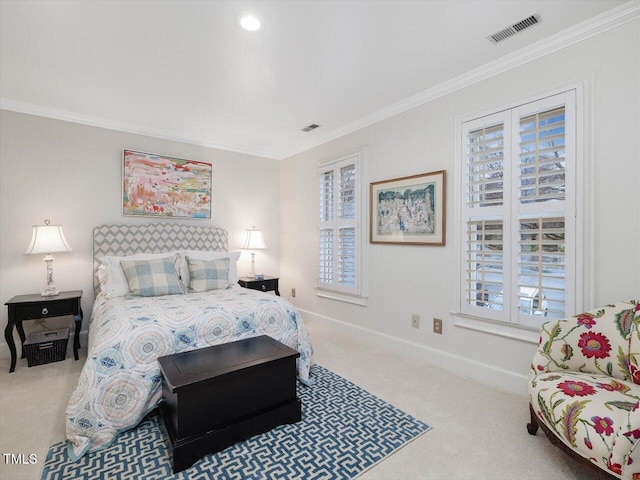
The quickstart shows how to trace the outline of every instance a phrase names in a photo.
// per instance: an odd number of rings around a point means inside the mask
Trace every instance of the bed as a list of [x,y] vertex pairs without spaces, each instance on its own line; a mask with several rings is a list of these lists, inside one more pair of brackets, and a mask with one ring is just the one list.
[[[307,331],[296,308],[281,297],[238,287],[235,269],[235,257],[227,252],[227,232],[220,228],[168,223],[157,223],[144,225],[104,225],[94,229],[94,290],[96,295],[90,320],[87,359],[66,410],[66,427],[69,456],[76,460],[86,453],[108,447],[118,434],[137,425],[145,415],[155,408],[161,397],[161,379],[157,357],[261,335],[267,335],[299,351],[297,367],[299,380],[308,384],[312,349]],[[148,296],[120,295],[113,280],[104,283],[105,273],[122,259],[152,258],[151,262],[175,262],[177,272],[189,257],[189,262],[200,253],[206,258],[229,258],[229,287],[188,293]],[[196,285],[194,275],[191,285]]]

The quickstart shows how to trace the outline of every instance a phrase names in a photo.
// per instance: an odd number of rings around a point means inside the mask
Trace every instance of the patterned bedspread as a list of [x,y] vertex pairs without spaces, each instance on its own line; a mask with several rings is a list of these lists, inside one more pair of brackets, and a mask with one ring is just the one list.
[[156,406],[161,397],[162,379],[157,359],[161,356],[265,334],[299,351],[298,376],[301,381],[309,383],[309,372],[312,349],[308,333],[296,309],[287,301],[279,297],[234,286],[229,289],[158,297],[125,297],[108,299],[101,293],[95,300],[89,330],[88,357],[68,405],[66,429],[70,456],[76,460],[87,452],[107,447],[119,433],[138,424],[146,414]]

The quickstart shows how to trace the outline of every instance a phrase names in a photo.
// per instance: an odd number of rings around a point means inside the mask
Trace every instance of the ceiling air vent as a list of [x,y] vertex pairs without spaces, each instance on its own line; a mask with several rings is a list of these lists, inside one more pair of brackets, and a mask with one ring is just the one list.
[[488,39],[494,43],[498,43],[516,34],[541,22],[541,18],[538,14],[534,14],[508,27],[489,36]]
[[307,132],[309,132],[319,127],[319,125],[315,124],[311,124],[306,127],[302,129],[302,131]]

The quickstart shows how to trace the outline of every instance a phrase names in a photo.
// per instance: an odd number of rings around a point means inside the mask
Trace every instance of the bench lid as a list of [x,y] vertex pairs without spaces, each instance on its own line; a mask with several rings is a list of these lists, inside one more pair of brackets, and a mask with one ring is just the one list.
[[178,390],[206,380],[212,380],[251,367],[290,357],[296,358],[300,356],[299,352],[279,342],[265,335],[180,353],[157,358],[164,376],[174,394]]

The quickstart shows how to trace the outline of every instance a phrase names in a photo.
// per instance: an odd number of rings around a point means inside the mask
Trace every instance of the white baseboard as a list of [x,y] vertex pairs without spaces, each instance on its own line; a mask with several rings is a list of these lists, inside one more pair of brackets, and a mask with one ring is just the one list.
[[379,342],[386,348],[400,354],[411,354],[427,361],[432,365],[455,372],[507,392],[527,397],[527,387],[528,377],[508,370],[430,347],[411,342],[403,339],[328,317],[306,310],[298,309],[305,321],[323,326],[334,332],[360,338],[364,338]]

